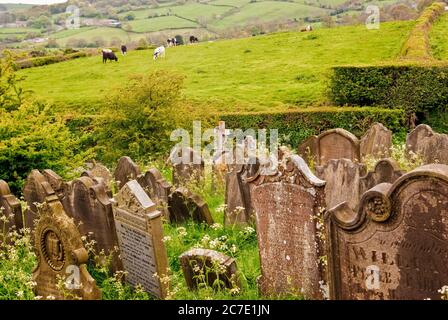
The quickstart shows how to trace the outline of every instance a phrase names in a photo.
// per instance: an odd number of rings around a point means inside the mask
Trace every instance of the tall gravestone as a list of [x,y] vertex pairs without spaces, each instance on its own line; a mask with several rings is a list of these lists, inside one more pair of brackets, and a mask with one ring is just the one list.
[[131,180],[122,187],[116,196],[116,204],[114,208],[114,212],[117,234],[124,268],[127,273],[126,277],[126,281],[132,285],[142,285],[144,289],[155,297],[162,299],[166,296],[167,290],[166,283],[159,279],[163,277],[167,274],[168,262],[167,254],[163,239],[162,213],[156,209],[156,205],[148,196],[136,180]]
[[370,156],[377,158],[384,158],[390,156],[390,149],[392,146],[392,132],[380,123],[376,123],[371,126],[364,136],[361,138],[360,143],[361,157],[364,158]]
[[118,191],[122,187],[129,181],[137,178],[140,174],[140,170],[138,166],[134,163],[130,157],[124,156],[119,159],[117,166],[115,170],[114,175],[115,180],[117,183]]
[[326,181],[325,187],[326,203],[328,209],[329,209],[343,202],[347,201],[351,208],[355,209],[359,201],[361,192],[360,187],[360,178],[365,175],[366,169],[363,164],[355,163],[348,159],[334,159],[329,161],[323,166],[316,166],[316,175],[322,180]]
[[331,282],[330,292],[333,299],[383,299],[387,300],[400,299],[440,299],[439,289],[448,283],[448,166],[433,164],[418,168],[400,177],[394,184],[382,183],[364,193],[357,213],[351,209],[344,203],[330,211],[326,218],[329,243],[329,270]]
[[199,223],[205,222],[210,225],[213,224],[213,219],[207,204],[200,196],[191,192],[185,188],[182,187],[177,189],[170,195],[169,200],[168,207],[170,215],[170,221],[174,223],[182,223],[187,221],[191,219]]
[[96,161],[94,161],[86,163],[87,170],[91,176],[101,178],[106,186],[106,190],[110,190],[111,186],[112,178],[113,180],[112,175],[110,171],[107,167],[100,163]]
[[298,154],[308,161],[309,164],[311,160],[317,165],[325,165],[329,160],[346,158],[354,162],[360,162],[361,158],[360,149],[360,142],[356,136],[345,130],[340,128],[325,131],[318,136],[310,137],[298,146]]
[[323,250],[322,239],[319,235],[318,215],[325,210],[325,196],[324,192],[325,182],[314,176],[302,158],[294,155],[278,166],[278,171],[269,175],[260,174],[253,179],[252,200],[256,215],[257,234],[261,266],[261,277],[259,281],[260,290],[263,295],[281,295],[296,290],[310,298],[319,299],[323,297],[322,286],[325,280],[324,267],[318,260],[326,254]]
[[19,200],[12,194],[8,185],[4,180],[0,180],[0,219],[2,216],[6,217],[7,222],[0,220],[0,244],[2,239],[3,231],[7,232],[12,230],[14,226],[16,231],[20,231],[23,227],[22,209]]
[[138,176],[137,180],[142,187],[151,199],[155,201],[157,205],[159,210],[163,213],[164,217],[169,220],[169,214],[168,205],[169,197],[172,191],[172,187],[163,177],[159,170],[155,168],[151,168],[145,174]]
[[421,124],[408,134],[406,144],[406,149],[408,153],[412,152],[421,156],[424,163],[426,164],[435,163],[448,164],[448,134],[440,134],[433,131],[432,128],[425,124]]
[[197,183],[202,180],[204,175],[205,165],[203,160],[200,155],[196,151],[189,147],[182,148],[174,147],[171,153],[169,160],[172,164],[173,168],[173,184],[177,186],[185,185],[193,181]]
[[[95,281],[91,276],[87,270],[88,254],[83,245],[80,234],[74,223],[65,213],[61,204],[56,195],[53,195],[46,198],[40,210],[40,218],[36,226],[35,233],[35,244],[37,253],[38,265],[33,272],[33,279],[36,283],[35,291],[37,295],[41,296],[45,299],[52,295],[55,299],[69,299],[80,298],[86,300],[92,300],[101,299],[101,292],[96,285]],[[63,292],[59,286],[62,279]]]
[[24,223],[24,227],[34,230],[34,224],[35,220],[39,218],[39,212],[38,208],[41,204],[45,202],[46,197],[56,195],[50,184],[44,176],[37,170],[32,170],[28,176],[24,186],[23,194],[28,207],[25,212]]
[[361,177],[360,182],[360,195],[361,195],[368,190],[373,187],[381,183],[393,183],[400,177],[405,173],[401,170],[398,164],[395,160],[387,158],[378,161],[375,165],[373,171],[368,172],[365,176]]
[[116,271],[122,269],[121,262],[118,256],[118,243],[114,220],[112,203],[106,193],[106,189],[104,183],[95,183],[90,177],[82,177],[72,181],[72,194],[73,204],[72,211],[73,217],[76,223],[80,222],[79,227],[80,233],[85,236],[90,240],[95,240],[94,246],[96,253],[103,263],[106,257],[112,255],[111,266],[112,271]]
[[254,164],[239,164],[232,166],[232,169],[226,176],[225,213],[224,220],[225,225],[236,225],[234,224],[242,225],[250,223],[254,221],[254,211],[251,199],[250,186],[248,180],[257,174],[260,166],[260,164],[257,160]]

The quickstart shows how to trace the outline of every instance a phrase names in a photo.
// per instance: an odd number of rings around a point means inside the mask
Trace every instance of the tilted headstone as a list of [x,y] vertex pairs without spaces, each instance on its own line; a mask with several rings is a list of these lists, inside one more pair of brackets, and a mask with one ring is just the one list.
[[360,182],[360,195],[375,186],[381,183],[393,183],[400,177],[404,174],[404,171],[400,170],[398,163],[392,159],[382,159],[377,162],[375,166],[373,171],[368,172],[365,176],[361,177]]
[[354,212],[344,203],[330,211],[326,218],[328,244],[329,272],[331,281],[330,291],[332,299],[383,299],[388,300],[401,299],[405,300],[440,299],[439,289],[448,283],[448,166],[437,164],[420,167],[400,177],[394,184],[382,183],[364,193],[358,211]]
[[[57,197],[53,195],[47,198],[45,203],[39,208],[40,212],[40,218],[35,229],[35,243],[38,261],[38,266],[33,272],[33,279],[36,283],[35,291],[37,295],[41,296],[45,299],[50,299],[50,295],[56,299],[72,299],[77,297],[86,300],[92,300],[101,299],[101,292],[96,285],[95,281],[91,276],[87,270],[88,254],[82,243],[81,236],[74,223],[65,213],[61,204]],[[63,286],[63,290],[60,290],[59,284]]]
[[441,134],[434,132],[428,125],[421,124],[408,134],[406,144],[406,149],[408,153],[412,152],[421,156],[424,164],[436,163],[448,164],[448,134]]
[[247,180],[255,176],[258,172],[260,165],[259,161],[257,161],[253,164],[237,165],[232,166],[232,169],[226,176],[225,212],[224,221],[225,225],[243,225],[254,221],[254,211],[251,199],[250,186]]
[[43,203],[44,203],[46,198],[53,195],[57,197],[55,192],[46,178],[37,170],[32,170],[28,176],[24,186],[23,195],[28,207],[25,213],[24,223],[24,227],[34,230],[34,223],[37,218],[38,220],[38,206]]
[[374,123],[369,129],[361,139],[360,142],[361,157],[364,158],[370,156],[377,158],[382,158],[390,156],[390,149],[392,146],[392,132],[380,123]]
[[216,286],[216,281],[219,280],[219,287],[234,288],[240,285],[237,273],[237,267],[235,259],[213,250],[197,248],[195,248],[183,253],[179,258],[185,279],[189,289],[197,289],[199,284],[206,284],[211,287]]
[[163,240],[163,228],[161,219],[162,215],[160,211],[156,210],[156,206],[141,187],[136,180],[131,180],[122,187],[116,196],[116,203],[114,207],[114,212],[116,227],[122,260],[124,268],[127,273],[126,280],[130,284],[135,286],[139,284],[148,292],[157,298],[163,299],[167,293],[167,283],[160,280],[168,273],[168,261],[166,249]]
[[56,173],[52,170],[48,169],[42,170],[42,174],[46,179],[52,188],[56,193],[57,194],[59,198],[63,192],[64,184],[64,182],[62,178]]
[[316,166],[316,175],[322,180],[326,181],[325,187],[325,191],[327,210],[343,202],[347,201],[352,209],[355,209],[359,202],[361,193],[360,186],[360,178],[366,174],[366,168],[364,164],[354,163],[348,159],[334,159],[327,162],[325,166]]
[[14,226],[16,231],[20,231],[23,227],[23,223],[22,210],[21,205],[18,199],[12,194],[8,185],[4,180],[0,180],[0,217],[6,217],[7,222],[5,222],[0,219],[0,243],[2,242],[3,236],[7,235],[2,233],[5,231],[7,233],[13,230]]
[[210,225],[213,224],[213,219],[207,204],[199,195],[192,193],[186,189],[181,187],[177,189],[170,195],[169,199],[168,208],[170,216],[170,221],[174,223],[182,223],[187,221],[191,219],[199,223],[204,222]]
[[145,174],[138,176],[137,180],[142,187],[151,199],[155,201],[157,205],[159,210],[163,213],[164,217],[169,221],[168,200],[171,193],[172,187],[163,177],[159,170],[155,168],[151,168]]
[[119,159],[117,166],[115,170],[114,175],[115,180],[117,183],[118,190],[122,188],[128,181],[136,179],[140,174],[140,170],[138,166],[134,163],[130,157],[124,156]]
[[196,151],[189,147],[182,148],[178,147],[174,147],[170,155],[169,160],[173,167],[173,184],[177,186],[185,185],[193,181],[197,182],[202,180],[204,175],[204,171],[205,165],[203,160],[200,155]]
[[72,212],[75,222],[79,224],[80,233],[85,236],[90,240],[95,240],[94,248],[100,260],[99,262],[104,262],[107,256],[112,255],[111,268],[113,272],[122,269],[121,261],[118,256],[118,243],[113,213],[112,203],[106,193],[105,185],[102,183],[95,183],[90,177],[82,177],[72,181],[72,195],[73,203]]
[[329,160],[346,158],[354,162],[360,162],[361,158],[360,149],[360,142],[358,138],[349,132],[340,128],[328,130],[315,137],[311,137],[304,141],[298,148],[298,154],[308,161],[308,164],[310,164],[309,160],[313,160],[316,165],[325,165]]
[[256,215],[257,234],[260,256],[261,267],[260,290],[263,295],[282,295],[295,290],[310,298],[318,299],[324,296],[322,284],[325,280],[323,265],[319,261],[326,254],[323,250],[322,238],[319,236],[320,228],[318,221],[319,215],[325,211],[325,196],[324,192],[325,182],[315,177],[303,159],[295,154],[278,166],[278,171],[270,175],[260,174],[251,181],[253,185],[252,194],[252,200]]
[[110,171],[107,167],[100,163],[95,161],[90,162],[86,163],[87,170],[91,176],[101,178],[106,186],[106,190],[110,191],[113,177]]

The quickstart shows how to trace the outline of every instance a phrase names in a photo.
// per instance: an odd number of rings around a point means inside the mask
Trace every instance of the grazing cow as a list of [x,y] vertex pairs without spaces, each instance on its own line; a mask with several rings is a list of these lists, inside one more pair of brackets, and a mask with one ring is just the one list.
[[309,32],[313,30],[313,29],[311,25],[307,25],[306,27],[301,29],[300,31],[303,32]]
[[121,48],[121,52],[123,56],[127,54],[127,46],[126,45],[122,45]]
[[196,43],[198,43],[199,42],[198,38],[194,36],[190,36],[190,40],[189,38],[191,44]]
[[168,47],[177,46],[177,39],[175,38],[168,38],[167,41],[167,45]]
[[153,58],[155,60],[159,57],[165,57],[165,47],[163,46],[159,46],[161,47],[157,47],[154,51]]
[[118,58],[117,57],[113,51],[109,49],[103,49],[102,52],[103,59],[103,63],[106,63],[108,59],[109,60],[111,61],[113,60],[118,62]]

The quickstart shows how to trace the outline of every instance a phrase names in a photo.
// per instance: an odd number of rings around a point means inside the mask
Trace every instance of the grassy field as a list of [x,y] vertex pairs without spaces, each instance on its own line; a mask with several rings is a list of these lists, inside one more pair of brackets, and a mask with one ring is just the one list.
[[279,33],[243,39],[237,39],[168,48],[165,59],[152,61],[152,51],[137,51],[131,52],[117,63],[110,63],[103,65],[99,56],[84,58],[52,65],[24,70],[19,73],[26,78],[23,84],[24,88],[33,90],[39,97],[78,108],[96,108],[102,104],[106,96],[118,86],[123,85],[129,75],[159,69],[175,70],[185,76],[185,96],[189,99],[205,102],[210,111],[236,112],[241,111],[267,111],[293,109],[299,107],[321,105],[326,102],[325,93],[327,77],[331,67],[335,65],[358,63],[372,63],[391,59],[396,57],[414,22],[393,22],[382,24],[380,30],[368,30],[363,26],[355,26],[316,30],[311,33],[289,32]]
[[448,35],[446,31],[448,27],[448,14],[444,13],[434,24],[430,33],[430,43],[432,55],[436,58],[440,60],[444,60],[448,59]]

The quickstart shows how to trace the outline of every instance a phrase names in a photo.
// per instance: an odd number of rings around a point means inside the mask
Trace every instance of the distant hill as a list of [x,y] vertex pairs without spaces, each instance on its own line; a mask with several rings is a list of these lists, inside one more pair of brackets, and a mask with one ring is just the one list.
[[[0,17],[0,43],[4,46],[20,48],[41,45],[52,47],[93,47],[116,46],[124,42],[134,46],[146,43],[162,44],[168,38],[179,34],[185,38],[194,35],[203,41],[220,38],[230,38],[268,33],[274,31],[296,29],[312,23],[316,28],[323,24],[329,26],[340,24],[352,24],[364,20],[366,4],[373,4],[364,0],[291,0],[287,1],[257,0],[203,0],[199,1],[149,0],[71,0],[66,3],[48,6],[14,5],[10,4],[0,5],[3,12]],[[66,11],[68,5],[75,5],[79,8],[81,29],[67,30],[67,21],[72,21]],[[372,2],[383,8],[400,2],[393,0]]]

